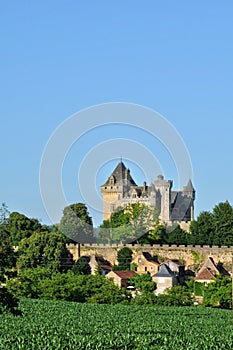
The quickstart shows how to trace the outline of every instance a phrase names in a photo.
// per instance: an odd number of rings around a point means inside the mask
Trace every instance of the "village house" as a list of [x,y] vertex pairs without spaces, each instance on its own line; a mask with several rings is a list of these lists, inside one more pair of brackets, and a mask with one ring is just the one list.
[[222,272],[216,265],[212,257],[208,257],[204,263],[201,268],[198,272],[195,278],[195,282],[200,282],[205,284],[203,285],[207,285],[209,283],[214,281],[215,280],[215,276],[220,274],[228,274],[223,272],[225,271],[222,267]]
[[120,286],[118,287],[123,287],[127,288],[129,285],[128,279],[134,277],[135,277],[136,273],[135,271],[110,271],[106,276],[106,278],[112,279],[115,285]]
[[139,274],[149,273],[152,275],[156,273],[157,272],[160,265],[158,261],[149,254],[151,253],[145,252],[141,252],[135,256],[132,260],[131,265],[131,269],[135,271]]
[[176,276],[174,272],[165,264],[161,264],[157,273],[152,276],[152,280],[157,283],[156,294],[163,294],[164,292],[167,288],[171,288],[179,283]]

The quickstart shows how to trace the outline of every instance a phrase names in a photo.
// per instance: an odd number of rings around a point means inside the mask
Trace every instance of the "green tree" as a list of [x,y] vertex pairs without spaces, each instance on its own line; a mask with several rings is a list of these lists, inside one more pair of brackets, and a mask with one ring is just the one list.
[[214,230],[213,219],[213,215],[212,213],[207,211],[203,211],[198,215],[197,220],[192,221],[190,225],[190,234],[191,235],[187,236],[188,240],[188,244],[205,245],[209,245],[213,243]]
[[131,242],[137,240],[148,232],[154,230],[158,223],[158,212],[156,208],[152,206],[147,206],[143,203],[130,203],[124,208],[120,207],[115,210],[111,215],[110,219],[104,221],[100,228],[100,239],[103,243],[107,242],[109,243],[114,242],[123,244]]
[[89,215],[86,205],[82,203],[77,203],[68,206],[64,208],[62,217],[60,223],[59,228],[62,233],[68,237],[73,241],[80,243],[89,243],[93,242],[93,224],[92,219]]
[[152,281],[152,278],[150,274],[145,274],[139,275],[135,275],[135,277],[129,278],[129,283],[136,288],[136,289],[146,293],[154,292],[156,288],[156,282]]
[[38,220],[34,218],[31,219],[24,215],[17,212],[12,212],[9,217],[8,220],[8,230],[9,230],[12,242],[13,245],[17,246],[21,240],[21,239],[30,237],[34,231],[41,231],[43,227],[42,226]]
[[203,304],[204,306],[213,307],[217,307],[227,309],[231,309],[232,307],[232,279],[228,277],[222,276],[224,275],[220,275],[215,277],[215,281],[208,284],[204,289],[204,293]]
[[56,272],[61,271],[65,272],[72,266],[73,262],[72,257],[66,246],[63,235],[58,232],[34,232],[29,238],[25,238],[21,240],[19,245],[18,252],[17,266],[18,266],[20,270],[27,268],[34,268],[38,266],[42,266],[47,267]]
[[233,245],[233,209],[231,205],[230,205],[228,201],[227,201],[223,203],[220,203],[214,207],[213,212],[213,223],[214,229],[213,244],[216,245]]
[[75,274],[87,275],[91,273],[91,268],[86,258],[84,257],[80,257],[74,264],[72,268],[72,272]]
[[173,287],[166,290],[164,294],[159,295],[156,300],[156,304],[158,305],[173,306],[192,306],[194,302],[194,298],[190,289],[185,286],[180,286],[178,285]]
[[117,258],[118,264],[116,268],[114,269],[121,270],[130,270],[130,264],[132,260],[132,255],[133,253],[131,249],[127,247],[124,247],[118,251],[117,254]]

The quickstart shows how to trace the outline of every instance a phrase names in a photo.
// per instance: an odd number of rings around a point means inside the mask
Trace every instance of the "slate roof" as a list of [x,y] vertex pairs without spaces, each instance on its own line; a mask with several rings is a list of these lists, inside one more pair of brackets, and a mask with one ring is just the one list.
[[160,265],[158,272],[154,275],[152,276],[155,277],[175,277],[175,275],[171,270],[166,264],[161,264],[163,265]]
[[129,169],[127,169],[123,162],[121,161],[120,161],[112,173],[109,177],[108,179],[103,186],[109,184],[109,178],[112,176],[114,176],[115,180],[115,183],[122,184],[123,182],[123,180],[127,180],[128,183],[134,186],[138,186],[137,185],[131,176],[129,172],[128,180],[126,175],[128,170],[128,173],[129,171]]

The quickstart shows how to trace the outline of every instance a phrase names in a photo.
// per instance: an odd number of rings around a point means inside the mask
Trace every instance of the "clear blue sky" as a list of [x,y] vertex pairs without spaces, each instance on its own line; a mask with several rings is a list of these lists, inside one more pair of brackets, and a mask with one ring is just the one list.
[[[97,104],[114,101],[123,101],[144,105],[156,110],[169,120],[181,135],[189,151],[193,163],[194,183],[197,192],[196,215],[203,210],[211,210],[215,204],[227,199],[232,203],[233,191],[232,185],[233,173],[232,151],[233,147],[233,24],[232,20],[233,2],[228,0],[222,2],[210,0],[202,1],[90,1],[63,0],[34,1],[1,1],[0,20],[0,91],[1,141],[0,201],[6,203],[11,211],[16,211],[41,219],[45,224],[49,222],[40,197],[39,180],[39,168],[43,150],[52,132],[69,116],[84,108]],[[81,201],[77,180],[77,171],[83,156],[96,144],[102,142],[108,137],[127,136],[127,130],[110,128],[100,136],[96,133],[73,147],[64,164],[64,189],[69,203]],[[164,167],[166,178],[175,178],[174,170],[163,163],[163,149],[158,148],[156,156]],[[97,188],[109,174],[104,175],[103,170],[112,170],[116,165],[115,161],[104,165],[97,178]],[[131,163],[126,161],[137,182],[143,182],[143,175]],[[132,138],[144,144],[149,141],[142,133]],[[100,223],[100,216],[89,209],[96,225]]]

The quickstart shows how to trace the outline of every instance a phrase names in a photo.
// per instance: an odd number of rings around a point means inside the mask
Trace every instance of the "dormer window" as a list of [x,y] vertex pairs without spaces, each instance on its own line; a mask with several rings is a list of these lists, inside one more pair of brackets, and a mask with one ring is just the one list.
[[109,183],[110,185],[114,185],[115,183],[115,178],[112,174],[109,179]]

